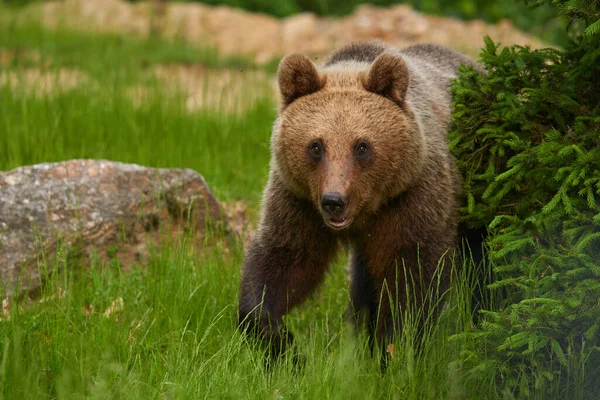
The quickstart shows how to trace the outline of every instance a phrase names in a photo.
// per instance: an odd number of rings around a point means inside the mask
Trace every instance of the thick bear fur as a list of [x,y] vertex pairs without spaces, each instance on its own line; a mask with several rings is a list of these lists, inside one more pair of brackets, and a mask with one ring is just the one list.
[[[271,142],[272,157],[268,183],[264,193],[260,223],[247,250],[243,267],[239,308],[240,324],[270,344],[273,355],[277,355],[292,343],[292,334],[284,328],[282,317],[292,308],[302,303],[322,281],[329,263],[343,245],[351,247],[351,310],[356,317],[365,313],[369,334],[384,349],[402,329],[398,309],[426,307],[448,289],[451,259],[457,246],[458,211],[460,176],[448,148],[447,135],[451,121],[451,101],[450,86],[460,64],[472,62],[469,58],[442,46],[416,45],[398,51],[373,41],[346,46],[334,52],[319,69],[308,57],[296,54],[285,57],[279,66],[278,79],[282,99],[279,115],[274,125]],[[341,203],[337,208],[324,200],[330,194]],[[446,265],[438,274],[438,264]]]

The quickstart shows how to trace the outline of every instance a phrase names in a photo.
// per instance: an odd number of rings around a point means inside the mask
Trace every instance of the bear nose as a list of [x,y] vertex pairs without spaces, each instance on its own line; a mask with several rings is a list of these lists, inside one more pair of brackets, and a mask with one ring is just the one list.
[[341,195],[335,193],[330,194],[326,194],[321,197],[321,205],[323,210],[328,214],[333,217],[337,217],[343,213],[346,207],[346,202]]

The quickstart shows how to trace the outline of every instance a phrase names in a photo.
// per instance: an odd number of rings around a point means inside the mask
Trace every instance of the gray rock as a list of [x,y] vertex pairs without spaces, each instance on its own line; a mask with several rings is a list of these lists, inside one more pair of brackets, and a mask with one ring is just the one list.
[[65,259],[76,252],[111,257],[118,255],[124,267],[143,260],[149,243],[156,243],[162,237],[192,230],[197,233],[194,237],[204,238],[206,226],[225,229],[220,206],[201,175],[190,169],[158,169],[101,160],[73,160],[22,167],[7,172],[0,172],[0,275],[7,294],[38,288],[46,277],[44,271],[52,271],[58,264],[56,254]]

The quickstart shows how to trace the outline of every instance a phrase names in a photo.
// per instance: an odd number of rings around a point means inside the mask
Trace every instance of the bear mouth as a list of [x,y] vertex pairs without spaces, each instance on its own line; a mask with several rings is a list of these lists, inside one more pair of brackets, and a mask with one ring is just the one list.
[[339,230],[343,229],[347,227],[351,224],[352,220],[351,218],[343,217],[330,217],[326,219],[326,221],[327,225],[335,230]]

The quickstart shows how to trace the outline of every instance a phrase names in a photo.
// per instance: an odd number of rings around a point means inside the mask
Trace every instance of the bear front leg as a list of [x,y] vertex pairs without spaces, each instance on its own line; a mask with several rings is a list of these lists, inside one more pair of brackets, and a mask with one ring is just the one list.
[[376,306],[371,313],[371,320],[374,327],[373,332],[373,341],[377,340],[381,353],[380,364],[382,373],[386,370],[390,357],[393,357],[393,343],[394,337],[398,337],[402,332],[402,319],[400,314],[406,304],[406,297],[399,290],[401,284],[405,283],[404,279],[399,280],[392,274],[385,274],[382,279],[378,280],[376,292]]
[[393,347],[388,347],[394,339],[406,332],[405,325],[410,324],[408,330],[414,335],[412,339],[415,352],[421,352],[423,335],[426,324],[434,320],[439,312],[440,300],[448,288],[451,265],[450,256],[445,256],[430,245],[425,244],[405,247],[398,250],[384,267],[370,266],[375,270],[378,306],[376,330],[376,337],[382,351],[382,371],[386,368],[389,358],[393,356]]
[[310,202],[297,198],[278,181],[276,176],[272,176],[265,195],[261,221],[254,238],[248,248],[243,266],[239,304],[239,315],[240,329],[266,342],[272,355],[277,356],[286,350],[292,343],[293,337],[283,324],[282,318],[294,307],[300,304],[310,295],[323,279],[328,264],[337,249],[337,240],[324,225],[320,215]]
[[366,257],[354,248],[350,257],[351,278],[350,289],[350,301],[347,312],[355,326],[357,333],[360,328],[366,328],[369,347],[372,354],[374,349],[374,339],[376,322],[375,318],[377,311],[376,293],[373,279],[369,271]]
[[270,354],[276,357],[287,349],[292,343],[293,337],[283,324],[282,317],[294,307],[302,303],[322,281],[326,270],[328,257],[315,257],[315,254],[309,255],[298,249],[283,248],[256,242],[249,247],[242,277],[239,310],[240,327],[250,334],[265,341],[269,347]]
[[[371,318],[375,327],[374,335],[381,351],[381,370],[385,371],[389,360],[393,355],[393,340],[403,334],[404,317],[414,318],[417,324],[420,324],[424,293],[423,288],[430,279],[427,268],[422,264],[425,260],[420,256],[418,246],[414,245],[394,249],[390,245],[385,252],[382,247],[377,247],[377,253],[373,252],[369,258],[369,272],[373,279],[375,290],[375,305]],[[420,340],[417,336],[416,341]]]

